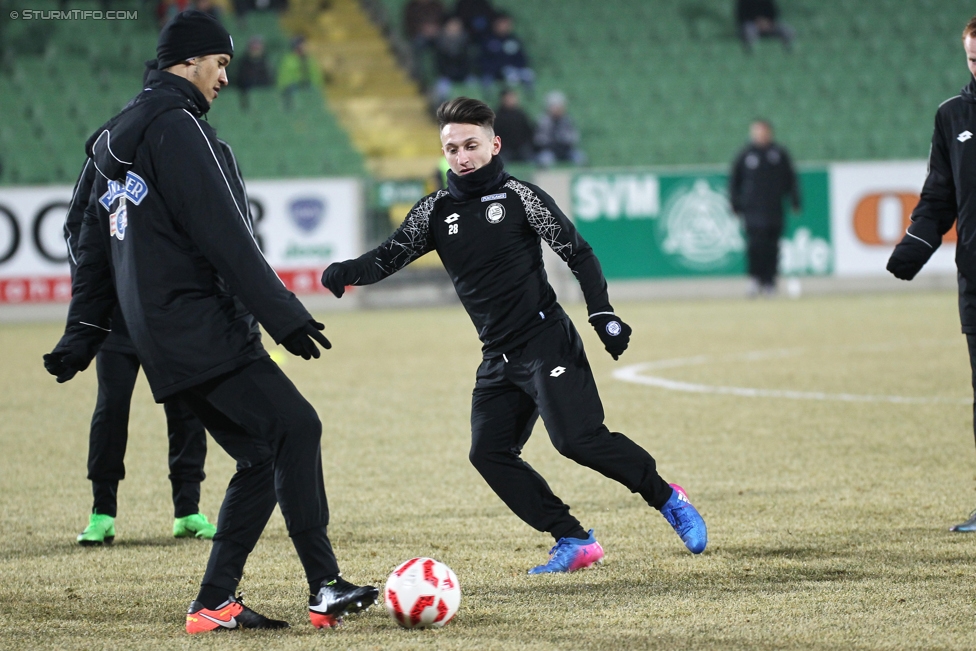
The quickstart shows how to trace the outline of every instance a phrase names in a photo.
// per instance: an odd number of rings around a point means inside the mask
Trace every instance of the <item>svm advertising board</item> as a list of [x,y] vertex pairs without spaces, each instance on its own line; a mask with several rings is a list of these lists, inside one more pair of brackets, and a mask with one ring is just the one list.
[[[325,291],[318,282],[321,272],[331,262],[357,256],[361,253],[362,187],[358,178],[323,178],[282,181],[255,181],[247,184],[255,235],[268,261],[289,288],[297,293]],[[62,228],[72,192],[71,186],[46,186],[42,187],[0,188],[0,304],[36,302],[67,301],[70,297],[70,280]],[[130,227],[139,214],[129,211]]]
[[[699,173],[683,172],[625,172],[576,174],[571,181],[572,214],[581,233],[594,249],[608,278],[625,279],[737,275],[745,272],[745,240],[739,219],[732,212],[727,193],[728,177],[725,173],[704,171]],[[826,275],[833,270],[827,170],[822,169],[805,169],[799,173],[803,208],[799,214],[788,210],[781,245],[780,273],[791,275]]]

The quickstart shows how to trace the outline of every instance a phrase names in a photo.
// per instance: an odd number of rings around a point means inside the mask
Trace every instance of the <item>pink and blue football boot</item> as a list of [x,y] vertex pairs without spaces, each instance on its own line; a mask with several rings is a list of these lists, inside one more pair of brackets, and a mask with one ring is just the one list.
[[604,552],[600,544],[595,540],[594,530],[590,529],[586,541],[574,538],[560,538],[550,552],[550,558],[546,564],[534,567],[527,572],[531,575],[549,573],[566,573],[589,567],[601,561],[604,556]]
[[688,499],[687,495],[682,487],[672,483],[673,494],[661,509],[662,514],[682,540],[687,548],[694,554],[700,554],[705,550],[707,543],[707,530],[704,520]]

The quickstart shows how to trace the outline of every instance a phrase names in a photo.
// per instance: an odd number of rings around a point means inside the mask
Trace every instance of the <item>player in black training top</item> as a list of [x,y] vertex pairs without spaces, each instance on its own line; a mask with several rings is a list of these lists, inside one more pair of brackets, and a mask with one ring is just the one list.
[[[962,39],[970,75],[969,82],[958,95],[944,101],[937,110],[928,164],[928,173],[921,192],[920,200],[911,216],[911,223],[903,239],[895,248],[886,269],[899,279],[911,281],[942,243],[943,236],[955,225],[957,239],[955,255],[958,283],[958,302],[962,331],[966,336],[972,375],[972,385],[976,394],[976,174],[976,139],[972,138],[976,130],[976,16],[972,16],[963,31]],[[966,520],[951,527],[951,532],[976,533],[976,510]],[[974,432],[976,432],[976,398],[974,394]]]
[[448,189],[438,191],[417,202],[400,227],[383,244],[354,260],[331,264],[322,276],[322,284],[340,298],[346,285],[368,285],[382,280],[428,252],[436,249],[483,343],[483,361],[478,370],[472,403],[472,443],[469,459],[500,498],[531,527],[550,533],[556,541],[547,563],[528,570],[530,574],[575,571],[602,560],[603,550],[590,529],[588,533],[532,467],[519,454],[540,415],[558,452],[617,481],[661,511],[692,553],[702,553],[707,543],[706,525],[679,485],[668,484],[657,472],[653,457],[623,434],[609,431],[604,424],[604,412],[580,336],[558,302],[544,271],[541,244],[543,240],[569,265],[581,284],[591,323],[614,360],[626,350],[632,330],[612,311],[600,263],[573,225],[545,192],[506,173],[499,156],[502,142],[493,132],[494,113],[484,102],[462,97],[443,104],[437,112],[443,151],[449,164]]

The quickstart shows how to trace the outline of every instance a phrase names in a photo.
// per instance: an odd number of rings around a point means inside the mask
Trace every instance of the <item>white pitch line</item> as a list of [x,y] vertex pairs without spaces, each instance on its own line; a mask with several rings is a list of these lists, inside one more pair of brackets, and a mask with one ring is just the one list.
[[[754,398],[780,398],[800,400],[838,401],[851,402],[880,402],[902,404],[973,404],[968,400],[939,397],[915,397],[796,391],[727,386],[718,386],[686,382],[655,376],[642,375],[642,372],[653,369],[670,368],[698,365],[721,361],[707,356],[682,358],[630,365],[613,372],[613,377],[618,380],[676,391],[706,394],[730,395]],[[785,357],[799,354],[801,350],[758,351],[736,356],[739,360],[755,360],[776,357]]]

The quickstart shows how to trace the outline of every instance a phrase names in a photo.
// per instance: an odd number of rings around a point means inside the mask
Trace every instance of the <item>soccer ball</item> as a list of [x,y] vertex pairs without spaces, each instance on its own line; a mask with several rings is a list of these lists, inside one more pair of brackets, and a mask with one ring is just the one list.
[[456,574],[446,565],[431,558],[419,557],[410,559],[399,566],[392,572],[386,583],[384,597],[386,609],[397,623],[404,628],[442,627],[454,617],[460,605],[461,591]]

